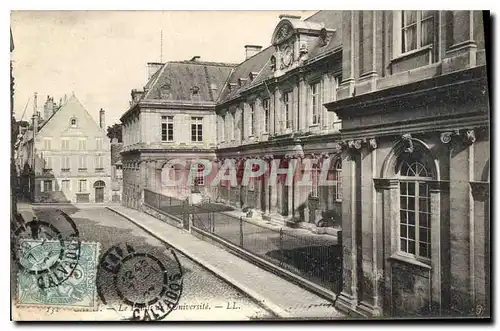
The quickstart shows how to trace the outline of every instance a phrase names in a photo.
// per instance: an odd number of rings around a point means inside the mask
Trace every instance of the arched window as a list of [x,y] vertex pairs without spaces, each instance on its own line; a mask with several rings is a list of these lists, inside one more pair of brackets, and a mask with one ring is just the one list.
[[405,153],[400,156],[398,161],[396,170],[399,178],[400,198],[399,239],[399,251],[403,253],[426,259],[430,259],[431,255],[430,238],[431,234],[430,230],[431,226],[431,208],[429,186],[429,180],[433,179],[430,165],[423,154],[417,152],[412,153]]
[[77,127],[77,119],[75,118],[71,118],[70,123],[71,127]]

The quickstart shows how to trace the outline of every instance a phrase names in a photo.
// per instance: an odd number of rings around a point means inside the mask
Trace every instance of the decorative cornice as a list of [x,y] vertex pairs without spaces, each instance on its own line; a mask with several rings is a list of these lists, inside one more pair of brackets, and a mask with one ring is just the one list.
[[487,85],[486,66],[476,67],[448,74],[438,76],[420,81],[375,91],[357,96],[339,100],[324,104],[329,111],[333,111],[342,119],[358,118],[371,114],[393,112],[400,111],[401,109],[408,110],[421,107],[438,102],[447,102],[455,104],[460,103],[483,100],[487,103],[487,95],[483,94],[484,89]]
[[397,188],[399,184],[399,180],[398,179],[390,178],[373,178],[374,184],[376,189],[386,189]]

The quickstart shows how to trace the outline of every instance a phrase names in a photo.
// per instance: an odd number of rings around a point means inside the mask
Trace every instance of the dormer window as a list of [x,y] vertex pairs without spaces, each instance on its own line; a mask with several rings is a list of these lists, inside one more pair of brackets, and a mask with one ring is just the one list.
[[238,86],[241,87],[244,85],[245,85],[245,84],[247,80],[247,78],[239,78],[238,81]]
[[271,68],[274,72],[276,69],[276,58],[273,54],[273,57],[272,55],[270,61],[271,63]]
[[71,118],[70,123],[71,127],[76,128],[77,126],[77,119],[75,118]]
[[195,86],[194,85],[191,89],[192,96],[193,95],[197,95],[199,92],[199,87]]
[[235,83],[229,83],[229,91],[232,91],[236,89],[237,84]]

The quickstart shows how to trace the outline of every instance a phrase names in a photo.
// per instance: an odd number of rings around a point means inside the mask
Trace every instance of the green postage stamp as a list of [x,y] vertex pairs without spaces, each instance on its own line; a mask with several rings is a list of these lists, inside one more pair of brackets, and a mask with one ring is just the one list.
[[64,308],[92,310],[97,308],[96,283],[96,274],[99,251],[99,243],[91,242],[24,239],[19,245],[19,259],[22,267],[18,274],[17,295],[17,305],[22,306],[40,306],[45,307],[50,306]]

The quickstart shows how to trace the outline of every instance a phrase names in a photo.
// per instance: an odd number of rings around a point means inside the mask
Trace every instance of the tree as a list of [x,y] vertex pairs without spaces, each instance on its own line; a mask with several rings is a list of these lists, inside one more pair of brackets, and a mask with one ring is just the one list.
[[117,138],[120,143],[122,142],[122,126],[120,123],[116,123],[111,126],[108,126],[107,129],[107,135],[110,139]]

